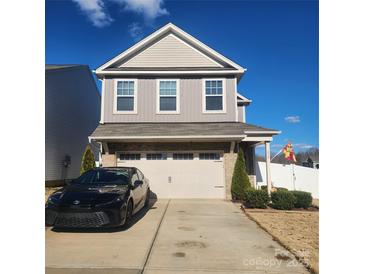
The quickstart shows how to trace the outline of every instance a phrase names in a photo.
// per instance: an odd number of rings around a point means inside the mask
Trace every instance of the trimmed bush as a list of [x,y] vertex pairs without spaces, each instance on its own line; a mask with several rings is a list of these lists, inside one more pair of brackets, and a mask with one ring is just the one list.
[[253,208],[266,208],[270,200],[270,198],[267,192],[267,191],[262,190],[258,190],[250,189],[251,190],[246,190],[244,193],[244,204],[246,207]]
[[[272,192],[274,188],[275,189],[278,191],[288,191],[288,189],[287,188],[279,187],[273,187],[272,190]],[[262,187],[261,185],[261,190],[263,190],[267,191],[267,187],[268,186],[264,185]]]
[[311,193],[302,191],[289,191],[295,196],[296,200],[295,205],[293,205],[297,208],[302,208],[306,209],[310,207],[312,205],[312,201],[313,199]]
[[285,210],[289,210],[293,209],[296,201],[294,194],[289,191],[275,191],[277,192],[272,192],[271,195],[272,207],[276,209]]
[[90,145],[87,145],[84,152],[82,159],[80,171],[80,174],[82,174],[87,171],[96,167],[95,162],[94,155],[91,149]]
[[246,166],[242,149],[240,149],[235,163],[234,169],[231,186],[231,190],[232,198],[235,200],[242,200],[244,197],[244,192],[249,189],[251,189],[251,186],[248,175],[247,176]]

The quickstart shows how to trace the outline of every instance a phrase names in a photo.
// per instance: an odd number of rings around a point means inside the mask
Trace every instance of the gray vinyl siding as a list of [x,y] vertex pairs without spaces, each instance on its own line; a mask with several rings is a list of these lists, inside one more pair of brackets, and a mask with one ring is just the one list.
[[235,78],[226,78],[226,113],[212,114],[203,113],[202,106],[202,96],[203,82],[202,78],[184,78],[180,79],[180,114],[156,114],[156,96],[157,80],[153,79],[139,78],[138,83],[137,114],[113,114],[114,86],[114,79],[105,79],[105,100],[104,123],[132,122],[224,122],[228,121],[231,122],[236,121]]
[[144,68],[153,67],[221,67],[207,57],[203,55],[196,50],[192,48],[176,38],[175,36],[170,34],[144,50],[122,64],[121,67],[146,67]]
[[[53,70],[46,70],[45,81],[45,181],[71,179],[79,176],[81,159],[86,145],[88,142],[88,137],[94,130],[97,126],[100,118],[100,96],[91,73],[86,66]],[[67,169],[63,167],[63,161],[66,154],[71,155],[71,166]]]
[[245,111],[245,106],[238,106],[238,121],[241,122],[246,122]]

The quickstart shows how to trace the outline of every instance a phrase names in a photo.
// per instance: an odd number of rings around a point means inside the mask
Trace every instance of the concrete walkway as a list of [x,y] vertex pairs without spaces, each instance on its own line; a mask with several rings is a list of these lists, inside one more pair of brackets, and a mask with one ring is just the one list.
[[77,274],[86,273],[90,274],[119,273],[202,273],[308,273],[308,271],[266,233],[250,220],[231,202],[215,200],[159,200],[152,206],[150,210],[139,213],[135,218],[135,222],[130,228],[122,230],[109,230],[101,232],[91,231],[83,232],[60,232],[46,229],[46,274]]

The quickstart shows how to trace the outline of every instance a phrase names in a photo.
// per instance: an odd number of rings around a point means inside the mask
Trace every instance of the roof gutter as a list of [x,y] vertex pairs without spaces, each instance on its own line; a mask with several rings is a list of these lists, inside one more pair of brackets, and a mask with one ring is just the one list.
[[226,139],[233,140],[240,140],[244,139],[247,135],[192,135],[188,136],[184,135],[182,136],[99,136],[101,137],[93,136],[89,136],[89,143],[93,140],[147,140],[187,140],[185,139],[192,140],[228,140]]
[[134,70],[126,71],[103,71],[93,70],[93,71],[97,76],[110,75],[137,75],[137,74],[141,75],[146,74],[155,75],[159,75],[163,74],[167,75],[182,74],[182,75],[187,74],[239,74],[239,75],[243,74],[245,70],[219,70],[215,71],[205,70],[206,71],[198,70],[179,70],[173,71],[175,70],[165,71],[147,71],[149,70],[141,71],[132,71]]

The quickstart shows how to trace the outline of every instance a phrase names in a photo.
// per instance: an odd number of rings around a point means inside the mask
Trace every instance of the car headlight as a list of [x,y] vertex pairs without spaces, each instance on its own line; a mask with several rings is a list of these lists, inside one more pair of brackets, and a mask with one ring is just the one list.
[[46,203],[46,205],[51,204],[57,204],[59,200],[62,193],[62,191],[58,191],[54,193],[50,196],[49,197]]
[[96,205],[97,207],[110,205],[121,202],[125,199],[124,198],[123,196],[119,196],[117,197],[112,200],[108,202],[101,203]]

